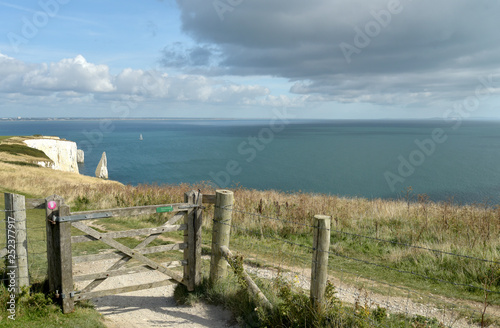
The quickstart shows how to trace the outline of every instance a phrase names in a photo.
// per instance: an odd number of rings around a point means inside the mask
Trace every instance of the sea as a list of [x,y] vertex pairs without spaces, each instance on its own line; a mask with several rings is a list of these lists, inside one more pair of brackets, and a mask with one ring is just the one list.
[[79,165],[80,173],[92,177],[103,152],[107,154],[109,178],[129,185],[150,184],[208,183],[218,188],[233,188],[239,186],[251,189],[317,193],[350,197],[393,199],[402,198],[410,187],[412,195],[425,194],[433,201],[451,201],[463,204],[479,203],[490,205],[500,204],[500,121],[462,121],[446,122],[442,120],[303,120],[288,121],[268,120],[223,120],[153,119],[133,120],[91,119],[81,120],[0,121],[0,135],[50,135],[74,141],[85,151],[85,163]]

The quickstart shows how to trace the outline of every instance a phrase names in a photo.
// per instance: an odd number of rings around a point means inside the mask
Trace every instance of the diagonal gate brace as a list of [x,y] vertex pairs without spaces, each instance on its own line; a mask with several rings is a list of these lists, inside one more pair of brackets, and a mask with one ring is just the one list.
[[[135,249],[143,248],[159,237],[162,233],[156,233],[152,234],[135,247]],[[125,256],[113,264],[108,270],[109,271],[120,269],[122,267],[131,259],[131,257]],[[100,278],[102,279],[97,279],[88,284],[81,292],[88,292],[92,290],[104,282],[106,278]],[[166,222],[163,226],[171,225],[175,223],[180,219],[184,217],[184,213],[177,213]]]
[[103,236],[97,231],[89,227],[81,222],[73,222],[72,225],[76,228],[99,240],[112,247],[137,260],[142,263],[147,265],[153,269],[157,270],[165,274],[178,281],[178,282],[182,282],[183,278],[178,274],[158,263],[157,263],[132,249],[108,237]]

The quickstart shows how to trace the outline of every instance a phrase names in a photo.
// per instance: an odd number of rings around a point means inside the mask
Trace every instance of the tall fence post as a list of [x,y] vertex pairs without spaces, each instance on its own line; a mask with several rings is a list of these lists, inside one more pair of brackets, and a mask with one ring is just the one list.
[[323,304],[328,274],[328,260],[330,241],[330,234],[331,216],[319,215],[314,215],[314,226],[313,255],[311,275],[311,286],[310,295],[313,306],[317,308]]
[[25,201],[25,197],[21,195],[9,193],[4,193],[5,207],[6,235],[7,266],[8,272],[12,272],[13,269],[15,273],[15,290],[18,294],[22,287],[29,286],[28,254],[27,247],[26,211]]
[[46,221],[47,243],[48,276],[49,280],[49,292],[53,292],[60,301],[62,307],[63,313],[69,313],[74,311],[74,301],[72,297],[73,287],[72,257],[71,248],[71,222],[53,222],[54,216],[65,216],[70,215],[70,208],[66,205],[61,197],[54,195],[46,198]]
[[184,273],[183,278],[186,283],[188,291],[193,291],[197,285],[199,285],[201,281],[201,241],[202,213],[203,211],[201,207],[202,203],[202,196],[201,192],[191,191],[185,193],[184,197],[185,203],[198,206],[189,210],[187,215],[185,217],[185,224],[188,226],[184,233],[184,243],[187,243],[188,247],[184,252],[184,260],[188,262],[184,268]]
[[216,190],[216,199],[214,209],[214,216],[211,253],[210,274],[210,281],[214,283],[221,278],[227,276],[227,261],[223,258],[220,250],[221,246],[229,247],[230,232],[233,206],[234,202],[234,192],[227,190]]

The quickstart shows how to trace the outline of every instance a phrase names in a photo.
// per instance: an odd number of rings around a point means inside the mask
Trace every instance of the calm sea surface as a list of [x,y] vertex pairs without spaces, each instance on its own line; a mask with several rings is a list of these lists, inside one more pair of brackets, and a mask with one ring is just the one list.
[[[248,188],[311,192],[372,198],[397,198],[405,188],[412,186],[414,193],[426,193],[433,200],[439,201],[451,198],[463,203],[484,202],[500,205],[500,122],[466,122],[458,127],[442,121],[295,121],[285,124],[263,120],[254,121],[212,120],[162,120],[96,121],[24,121],[0,122],[0,135],[54,135],[74,141],[85,151],[85,163],[79,167],[82,174],[93,175],[103,150],[107,154],[110,179],[133,185],[144,183],[172,183],[210,181],[224,188],[236,183]],[[144,140],[138,140],[141,133]]]

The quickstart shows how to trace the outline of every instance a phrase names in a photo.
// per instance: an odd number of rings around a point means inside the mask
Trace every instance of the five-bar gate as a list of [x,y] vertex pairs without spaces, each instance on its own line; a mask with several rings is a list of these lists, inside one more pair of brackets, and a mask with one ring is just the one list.
[[[49,289],[61,300],[63,313],[68,313],[74,311],[74,301],[163,286],[175,282],[184,284],[190,292],[201,281],[201,252],[202,196],[200,192],[192,191],[185,194],[185,202],[181,203],[77,212],[71,213],[69,207],[61,197],[55,195],[46,198],[47,232],[47,248]],[[128,217],[140,215],[145,215],[165,212],[170,212],[174,214],[162,225],[157,227],[115,232],[102,233],[86,224],[86,220],[115,217]],[[108,278],[147,270],[157,270],[165,275],[166,279],[160,281],[104,290],[95,291],[95,288]],[[114,249],[111,253],[88,255],[72,257],[72,244],[76,243],[97,240],[102,242]],[[107,270],[103,272],[74,276],[72,264],[103,259],[116,259],[115,263]],[[184,231],[184,239],[183,243],[146,247],[163,233],[172,231]],[[167,263],[159,263],[145,256],[149,254],[183,249],[184,257],[183,261],[174,261]],[[145,239],[133,248],[128,247],[114,239],[134,236],[145,236]],[[86,287],[78,291],[74,290],[73,283],[79,281],[91,281]],[[124,265],[131,259],[138,261],[141,265],[124,269]],[[71,230],[72,226],[86,234],[79,236],[71,236]],[[172,268],[183,266],[183,274],[175,272]],[[183,224],[175,224],[183,218]]]

